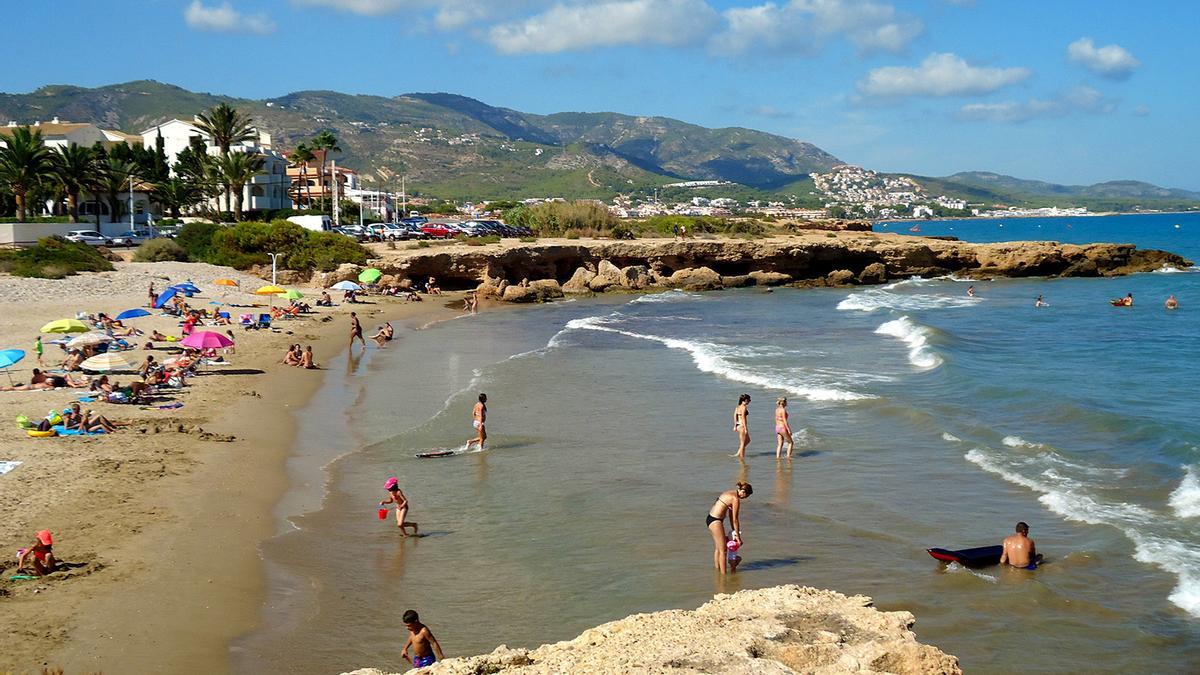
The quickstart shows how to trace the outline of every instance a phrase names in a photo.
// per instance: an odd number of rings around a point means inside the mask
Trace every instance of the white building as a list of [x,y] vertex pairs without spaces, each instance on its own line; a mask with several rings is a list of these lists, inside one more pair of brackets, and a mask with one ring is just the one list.
[[[244,187],[242,201],[243,209],[249,211],[275,210],[292,208],[293,204],[289,195],[290,180],[287,174],[288,161],[285,156],[272,148],[270,135],[254,127],[257,138],[236,144],[230,147],[230,152],[247,152],[261,154],[264,158],[263,172]],[[177,119],[173,119],[142,131],[140,137],[143,146],[153,148],[161,134],[168,163],[174,165],[180,152],[190,147],[193,138],[198,138],[205,143],[209,155],[215,156],[220,154],[220,148],[213,144],[211,137],[193,123]],[[214,198],[209,205],[216,210],[224,210],[223,198]]]

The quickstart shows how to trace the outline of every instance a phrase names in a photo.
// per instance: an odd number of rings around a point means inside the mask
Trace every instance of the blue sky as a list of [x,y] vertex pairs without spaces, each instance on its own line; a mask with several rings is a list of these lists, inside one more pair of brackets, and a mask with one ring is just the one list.
[[[448,91],[528,112],[607,111],[672,117],[707,126],[745,126],[810,141],[848,162],[880,170],[942,175],[965,170],[986,170],[1070,184],[1129,178],[1200,191],[1200,135],[1193,129],[1200,103],[1200,43],[1193,34],[1200,23],[1200,3],[1168,1],[880,0],[238,0],[43,0],[6,8],[9,25],[30,27],[5,34],[9,52],[38,55],[8,71],[0,90],[24,93],[46,84],[98,85],[150,78],[196,90],[264,99],[307,88],[389,96],[414,91]],[[34,29],[56,16],[68,22],[50,33]]]

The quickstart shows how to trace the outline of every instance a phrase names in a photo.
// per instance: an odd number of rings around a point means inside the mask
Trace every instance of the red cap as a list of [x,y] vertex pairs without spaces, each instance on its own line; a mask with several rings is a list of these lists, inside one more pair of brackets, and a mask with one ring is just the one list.
[[53,544],[52,533],[48,530],[42,530],[37,533],[36,536],[39,542],[46,546],[50,546]]

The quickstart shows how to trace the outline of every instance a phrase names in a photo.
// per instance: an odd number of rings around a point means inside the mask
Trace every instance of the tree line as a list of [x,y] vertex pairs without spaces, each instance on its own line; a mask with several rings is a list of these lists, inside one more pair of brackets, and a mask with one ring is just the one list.
[[[71,223],[79,222],[80,195],[89,193],[105,201],[115,222],[124,212],[124,195],[132,191],[148,190],[149,200],[160,205],[172,218],[223,196],[226,211],[231,212],[235,221],[242,221],[244,187],[264,171],[265,156],[256,152],[232,152],[231,147],[248,140],[258,140],[252,118],[223,102],[197,115],[195,126],[208,135],[219,153],[211,156],[204,141],[198,137],[169,164],[160,135],[153,149],[123,142],[106,147],[101,141],[89,147],[72,144],[54,148],[46,147],[41,130],[27,126],[16,127],[0,149],[0,195],[13,206],[18,221],[24,222],[30,214],[30,205],[51,201],[64,203]],[[329,152],[341,152],[336,136],[324,130],[308,143],[302,143],[289,159],[301,167],[303,187],[313,202],[307,184],[308,163],[321,156],[320,182],[323,190]],[[292,196],[299,203],[299,193]]]

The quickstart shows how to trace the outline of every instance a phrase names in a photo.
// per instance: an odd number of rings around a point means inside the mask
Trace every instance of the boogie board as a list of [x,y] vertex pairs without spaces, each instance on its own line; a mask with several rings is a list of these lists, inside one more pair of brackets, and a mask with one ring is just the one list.
[[[996,545],[957,550],[949,550],[941,548],[930,548],[926,551],[935,559],[945,562],[956,562],[967,567],[983,567],[999,564],[1003,549],[1003,545]],[[1035,570],[1044,558],[1041,554],[1037,554],[1032,564],[1025,569]]]
[[446,457],[458,454],[455,450],[437,450],[435,451],[424,452],[415,454],[415,458],[435,458]]

